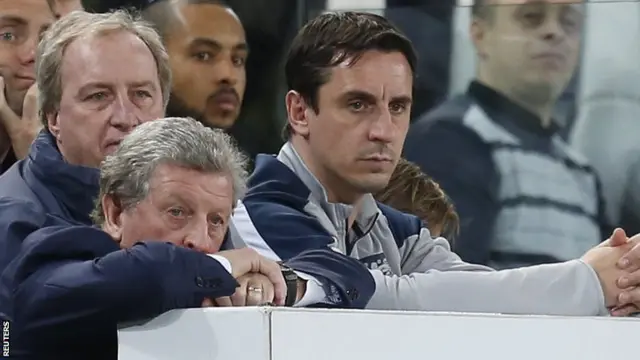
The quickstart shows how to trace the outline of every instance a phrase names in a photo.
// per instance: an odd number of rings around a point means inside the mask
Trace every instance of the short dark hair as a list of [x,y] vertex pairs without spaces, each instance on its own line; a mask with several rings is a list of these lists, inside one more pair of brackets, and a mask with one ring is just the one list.
[[[369,13],[348,11],[346,12],[331,12],[323,14],[313,19],[303,26],[293,40],[288,53],[285,66],[285,75],[288,88],[298,92],[315,112],[319,113],[317,94],[320,87],[329,81],[330,75],[330,69],[347,60],[353,64],[366,52],[373,50],[388,52],[401,52],[406,58],[415,76],[416,71],[417,55],[411,41],[396,27],[388,20],[381,16]],[[292,133],[288,123],[283,132],[283,136],[288,139]]]
[[451,244],[459,232],[459,217],[451,201],[435,180],[422,172],[419,166],[404,159],[400,159],[386,188],[373,195],[376,200],[403,212],[418,216],[432,233],[438,228],[442,229],[440,236],[447,238]]

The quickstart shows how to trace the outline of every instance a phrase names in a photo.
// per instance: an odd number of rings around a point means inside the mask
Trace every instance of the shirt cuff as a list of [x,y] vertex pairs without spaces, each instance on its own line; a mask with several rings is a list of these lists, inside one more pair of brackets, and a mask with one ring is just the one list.
[[297,276],[302,279],[307,281],[306,287],[306,291],[302,298],[292,306],[297,307],[303,307],[308,306],[314,304],[323,303],[327,303],[327,297],[322,285],[316,278],[312,276],[305,273],[296,271]]
[[208,254],[206,255],[217,261],[222,265],[229,274],[232,274],[233,272],[232,266],[229,260],[222,256],[213,254]]

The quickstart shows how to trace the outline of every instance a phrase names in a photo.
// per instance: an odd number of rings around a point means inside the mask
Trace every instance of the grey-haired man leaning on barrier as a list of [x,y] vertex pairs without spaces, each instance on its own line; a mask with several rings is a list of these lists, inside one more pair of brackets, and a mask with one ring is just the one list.
[[12,323],[12,355],[42,358],[115,358],[117,351],[117,324],[149,318],[169,310],[205,306],[239,306],[272,303],[276,305],[305,306],[324,301],[324,287],[356,288],[362,295],[358,300],[344,306],[364,307],[374,290],[374,284],[367,270],[355,260],[328,249],[305,251],[282,265],[261,256],[249,248],[221,251],[235,204],[244,193],[246,172],[244,158],[228,136],[221,130],[210,129],[192,119],[168,118],[142,124],[123,140],[118,149],[102,163],[100,178],[100,195],[92,217],[98,226],[56,226],[37,230],[26,239],[21,251],[5,272],[0,287],[0,301],[11,304],[9,314]]

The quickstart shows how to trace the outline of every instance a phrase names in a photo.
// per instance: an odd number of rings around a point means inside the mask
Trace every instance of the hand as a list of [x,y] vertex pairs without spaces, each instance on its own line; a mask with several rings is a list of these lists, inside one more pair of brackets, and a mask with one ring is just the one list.
[[237,279],[246,274],[251,273],[259,273],[267,277],[274,287],[274,298],[273,302],[277,305],[284,305],[287,290],[280,266],[274,261],[268,259],[258,254],[255,250],[248,248],[230,250],[219,252],[215,254],[225,257],[231,263],[232,269],[232,276]]
[[5,96],[5,86],[4,79],[0,76],[0,119],[11,139],[15,155],[19,159],[25,158],[29,151],[29,147],[43,126],[38,116],[38,99],[39,93],[36,84],[32,85],[27,92],[24,99],[22,118],[19,117],[9,106]]
[[640,312],[640,290],[638,287],[640,284],[640,233],[628,240],[621,229],[616,229],[616,231],[621,232],[624,236],[609,239],[607,245],[613,247],[625,245],[629,245],[633,247],[625,254],[619,260],[617,265],[620,269],[625,270],[628,274],[619,278],[617,283],[619,288],[625,290],[618,298],[620,305],[611,310],[612,316],[626,316]]
[[632,249],[633,243],[629,242],[626,235],[622,229],[616,229],[611,238],[587,252],[582,258],[583,261],[591,266],[597,274],[601,284],[605,298],[605,303],[607,307],[616,307],[622,305],[619,300],[620,294],[626,289],[621,289],[618,285],[618,279],[628,274],[628,272],[618,267],[617,264],[620,258]]
[[256,306],[274,302],[274,287],[270,280],[266,276],[256,273],[250,273],[240,277],[237,281],[240,285],[231,297],[223,297],[215,299],[214,301],[217,306]]

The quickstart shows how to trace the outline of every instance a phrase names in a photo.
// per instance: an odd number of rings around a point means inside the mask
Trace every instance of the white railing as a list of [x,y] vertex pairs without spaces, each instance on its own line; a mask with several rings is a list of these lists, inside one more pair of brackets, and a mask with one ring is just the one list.
[[592,360],[637,358],[640,335],[640,319],[630,319],[559,317],[534,317],[468,314],[292,309],[266,308],[230,308],[226,309],[198,309],[170,312],[143,324],[122,329],[119,336],[121,360],[217,359],[228,360],[398,360],[421,359],[455,360],[459,359],[488,360]]

